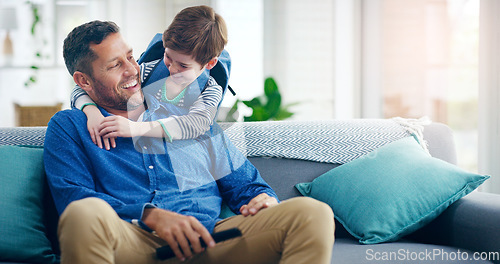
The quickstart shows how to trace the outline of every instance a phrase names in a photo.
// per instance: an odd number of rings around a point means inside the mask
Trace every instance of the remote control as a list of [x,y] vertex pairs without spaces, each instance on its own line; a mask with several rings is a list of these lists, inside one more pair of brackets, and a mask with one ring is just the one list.
[[[230,229],[218,232],[212,234],[212,237],[216,243],[217,243],[230,239],[241,236],[242,235],[241,231],[237,228],[234,228]],[[171,248],[167,245],[156,249],[156,253],[157,257],[159,260],[163,260],[174,257],[176,256]],[[200,236],[200,243],[203,248],[205,248],[208,246],[206,244]]]

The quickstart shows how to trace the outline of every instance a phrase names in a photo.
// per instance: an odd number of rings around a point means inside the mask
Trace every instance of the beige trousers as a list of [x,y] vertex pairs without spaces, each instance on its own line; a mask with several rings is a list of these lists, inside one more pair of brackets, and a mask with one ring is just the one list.
[[242,231],[242,237],[237,238],[218,243],[215,247],[182,262],[175,258],[163,261],[156,259],[155,249],[167,243],[157,236],[120,219],[111,206],[104,201],[96,198],[88,198],[71,203],[61,215],[58,233],[61,250],[61,264],[68,264],[143,263],[234,263],[238,264],[249,263],[285,263],[298,264],[302,263],[315,264],[330,263],[332,249],[334,241],[334,228],[333,213],[328,205],[310,198],[299,197],[284,201],[277,205],[260,211],[256,215],[244,217],[240,215],[231,217],[218,222],[215,227],[215,232],[237,227]]

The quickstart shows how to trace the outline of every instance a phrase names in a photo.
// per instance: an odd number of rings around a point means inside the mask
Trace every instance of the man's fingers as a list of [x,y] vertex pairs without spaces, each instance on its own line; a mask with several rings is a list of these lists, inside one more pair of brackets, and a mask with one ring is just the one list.
[[253,215],[257,213],[262,207],[262,203],[269,197],[267,194],[259,194],[259,195],[255,197],[249,202],[247,207],[248,213]]
[[185,216],[172,212],[159,209],[150,209],[146,215],[145,221],[157,232],[158,236],[166,241],[171,248],[176,257],[181,261],[191,257],[195,254],[203,252],[204,248],[201,246],[200,237],[209,246],[211,247],[215,244],[207,229],[193,216]]
[[[197,254],[203,252],[204,249],[203,248],[200,243],[200,236],[198,233],[192,232],[188,235],[187,233],[186,235],[189,240],[190,253],[193,254],[193,253]],[[189,255],[185,254],[188,258],[192,256],[193,255]]]
[[262,193],[258,195],[251,200],[248,204],[250,207],[254,207],[254,205],[255,205],[266,199],[269,196],[266,194]]
[[184,258],[188,257],[186,258],[192,257],[193,253],[192,253],[190,245],[187,239],[186,240],[186,235],[181,231],[179,231],[179,232],[175,234],[176,239],[179,246],[183,253],[181,259]]
[[251,207],[249,207],[248,212],[251,215],[255,215],[261,208],[262,210],[261,203],[256,203],[258,204],[255,204]]
[[248,209],[248,205],[244,205],[240,207],[240,212],[243,216],[247,216],[249,213]]
[[240,208],[240,212],[243,216],[254,215],[262,208],[260,207],[256,207],[259,205],[254,204],[253,206],[245,205],[244,205]]
[[[188,216],[187,221],[183,227],[185,236],[189,240],[190,246],[190,250],[195,251],[193,252],[197,254],[204,251],[204,246],[203,248],[201,244],[200,239],[201,236],[206,245],[212,245],[216,243],[212,243],[213,239],[207,229],[195,218],[191,216]],[[192,257],[190,255],[184,254],[188,257]]]
[[253,215],[257,214],[260,210],[268,207],[272,205],[277,203],[276,199],[264,193],[262,193],[252,199],[247,205],[243,205],[240,209],[240,213],[244,216]]
[[[200,237],[204,241],[207,246],[207,247],[211,248],[215,246],[215,242],[211,235],[208,231],[202,224],[198,222],[198,225],[195,225],[195,230],[198,235],[199,233],[198,242]],[[198,249],[194,248],[195,252],[198,253],[202,252],[204,249],[200,246],[199,252]]]
[[260,201],[252,206],[249,210],[250,214],[254,215],[259,211],[262,209],[269,207],[269,202],[268,204],[267,200],[262,200],[264,201]]
[[168,244],[174,253],[177,258],[182,261],[186,260],[185,259],[184,254],[183,256],[181,249],[180,251],[179,245],[176,240],[175,240],[173,236],[168,236],[165,240]]

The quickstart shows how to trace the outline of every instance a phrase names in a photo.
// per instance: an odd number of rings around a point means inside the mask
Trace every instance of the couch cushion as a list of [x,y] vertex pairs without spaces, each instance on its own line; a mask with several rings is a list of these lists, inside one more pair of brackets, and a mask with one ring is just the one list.
[[[301,195],[293,185],[306,181],[311,181],[335,167],[339,166],[339,164],[334,164],[283,158],[259,157],[251,157],[249,159],[259,171],[263,179],[271,186],[278,196],[280,200],[284,200]],[[346,237],[353,238],[336,220],[335,238]],[[220,216],[223,218],[234,215],[224,206]]]
[[441,160],[430,157],[411,136],[386,145],[358,159],[331,170],[309,183],[301,183],[296,186],[301,193],[328,203],[332,208],[336,218],[345,228],[363,244],[370,244],[393,241],[416,230],[431,221],[446,209],[449,205],[476,188],[490,177],[469,173]]
[[57,263],[57,258],[51,248],[51,244],[46,235],[46,228],[44,224],[44,208],[43,204],[44,194],[45,174],[43,166],[43,148],[35,148],[12,146],[0,146],[0,235],[0,261],[13,261],[37,263]]
[[326,172],[339,165],[337,164],[323,163],[319,162],[300,160],[282,158],[260,157],[253,157],[248,160],[258,169],[263,179],[271,186],[278,196],[280,200],[288,199],[293,197],[300,196],[300,194],[294,187],[295,184],[307,181],[311,181]]

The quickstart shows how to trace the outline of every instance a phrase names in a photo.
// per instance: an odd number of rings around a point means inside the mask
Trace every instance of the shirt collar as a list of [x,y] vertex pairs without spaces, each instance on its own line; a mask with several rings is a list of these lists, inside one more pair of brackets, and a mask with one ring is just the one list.
[[145,94],[144,94],[146,110],[143,114],[143,121],[151,120],[151,118],[155,113],[156,111],[160,109],[160,105],[161,105],[158,99],[154,96],[148,93],[147,93]]

